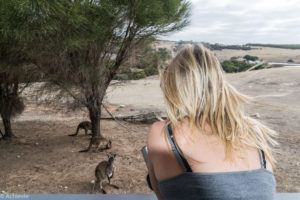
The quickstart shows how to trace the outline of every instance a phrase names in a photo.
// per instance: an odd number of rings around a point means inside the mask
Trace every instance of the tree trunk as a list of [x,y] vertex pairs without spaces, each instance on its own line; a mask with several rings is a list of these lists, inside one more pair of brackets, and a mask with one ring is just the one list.
[[[101,112],[101,108],[102,102],[106,93],[107,87],[108,89],[109,84],[112,79],[107,79],[105,80],[107,81],[103,80],[104,84],[99,87],[97,86],[92,86],[91,85],[93,97],[92,95],[89,99],[91,100],[88,103],[89,107],[88,105],[89,114],[92,126],[92,138],[94,138],[96,136],[102,136],[101,133],[100,126]],[[108,75],[104,74],[103,77],[107,76]]]
[[89,109],[90,120],[92,125],[92,137],[99,136],[101,136],[100,126],[101,110],[102,109],[93,108],[93,107]]
[[99,140],[102,136],[100,128],[101,111],[101,107],[104,96],[105,96],[106,90],[111,80],[112,79],[107,79],[106,81],[102,81],[105,83],[100,88],[96,85],[92,85],[91,88],[91,95],[87,97],[87,106],[89,113],[90,119],[92,126],[92,137],[90,141],[89,147],[85,150],[81,150],[80,152],[88,152],[91,148],[94,143],[93,141]]
[[14,136],[12,132],[10,118],[4,118],[2,115],[2,119],[5,131],[4,134],[3,139],[15,137]]

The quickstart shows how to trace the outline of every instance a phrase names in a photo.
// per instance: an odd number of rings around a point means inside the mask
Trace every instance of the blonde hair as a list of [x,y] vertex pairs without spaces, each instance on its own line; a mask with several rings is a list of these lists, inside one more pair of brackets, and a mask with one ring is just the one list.
[[250,98],[240,93],[229,83],[225,80],[222,68],[218,60],[211,51],[200,45],[188,46],[182,49],[165,69],[159,69],[160,81],[160,86],[163,91],[167,114],[167,118],[165,126],[163,130],[170,124],[172,128],[176,127],[185,117],[189,117],[189,128],[193,134],[194,128],[200,129],[204,133],[206,132],[205,127],[206,122],[210,126],[212,133],[217,135],[224,143],[226,147],[225,159],[234,160],[233,155],[235,150],[243,148],[245,145],[262,149],[271,162],[272,166],[275,167],[275,160],[272,154],[274,146],[278,144],[274,138],[277,133],[254,119],[246,115],[244,111],[243,105],[250,102]]

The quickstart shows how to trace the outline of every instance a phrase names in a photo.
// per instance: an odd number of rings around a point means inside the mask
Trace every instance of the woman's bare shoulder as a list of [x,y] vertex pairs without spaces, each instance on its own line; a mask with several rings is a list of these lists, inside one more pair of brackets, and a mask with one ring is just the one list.
[[165,125],[165,121],[159,121],[154,123],[150,126],[147,137],[147,145],[149,149],[153,148],[157,148],[157,147],[161,146],[163,138],[163,129]]

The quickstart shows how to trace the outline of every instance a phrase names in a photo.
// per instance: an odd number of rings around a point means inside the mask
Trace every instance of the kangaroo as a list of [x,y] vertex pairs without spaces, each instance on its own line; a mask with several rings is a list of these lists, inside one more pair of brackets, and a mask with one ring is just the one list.
[[99,163],[95,169],[95,174],[96,180],[93,187],[93,192],[95,187],[95,186],[98,182],[101,192],[104,194],[106,194],[106,192],[103,188],[103,182],[107,177],[110,186],[112,186],[117,189],[119,189],[119,187],[115,185],[111,184],[111,182],[110,182],[113,177],[115,169],[114,162],[116,155],[117,154],[107,154],[108,160],[109,161],[103,161]]
[[88,148],[84,150],[79,151],[82,152],[89,152],[93,145],[96,147],[96,151],[110,149],[112,148],[112,141],[101,136],[94,136],[96,137],[92,137],[90,142]]
[[79,124],[77,127],[76,133],[75,134],[71,134],[68,136],[77,136],[77,135],[79,131],[79,129],[84,129],[85,131],[85,136],[89,135],[88,134],[88,130],[91,130],[92,129],[92,125],[91,122],[87,121],[84,121],[80,123]]

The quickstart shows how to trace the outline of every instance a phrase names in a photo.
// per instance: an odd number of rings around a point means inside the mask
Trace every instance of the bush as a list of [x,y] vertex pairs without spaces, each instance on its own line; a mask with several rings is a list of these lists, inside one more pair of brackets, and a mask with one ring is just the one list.
[[122,66],[119,71],[120,74],[130,74],[131,72],[131,70],[129,66]]
[[290,59],[286,62],[290,63],[294,63],[294,60],[292,59]]
[[137,80],[143,78],[147,77],[146,76],[146,73],[144,71],[140,70],[135,70],[132,74],[132,79]]
[[243,58],[248,61],[255,61],[259,59],[257,56],[245,55]]
[[126,74],[116,74],[114,78],[116,80],[128,80],[129,78],[130,77]]
[[146,67],[144,71],[147,76],[155,75],[158,74],[158,70],[157,67],[151,66],[147,66],[149,67]]
[[229,73],[234,72],[241,72],[246,70],[253,66],[253,65],[247,63],[243,61],[233,60],[226,60],[221,63],[222,67],[224,70],[224,71]]

